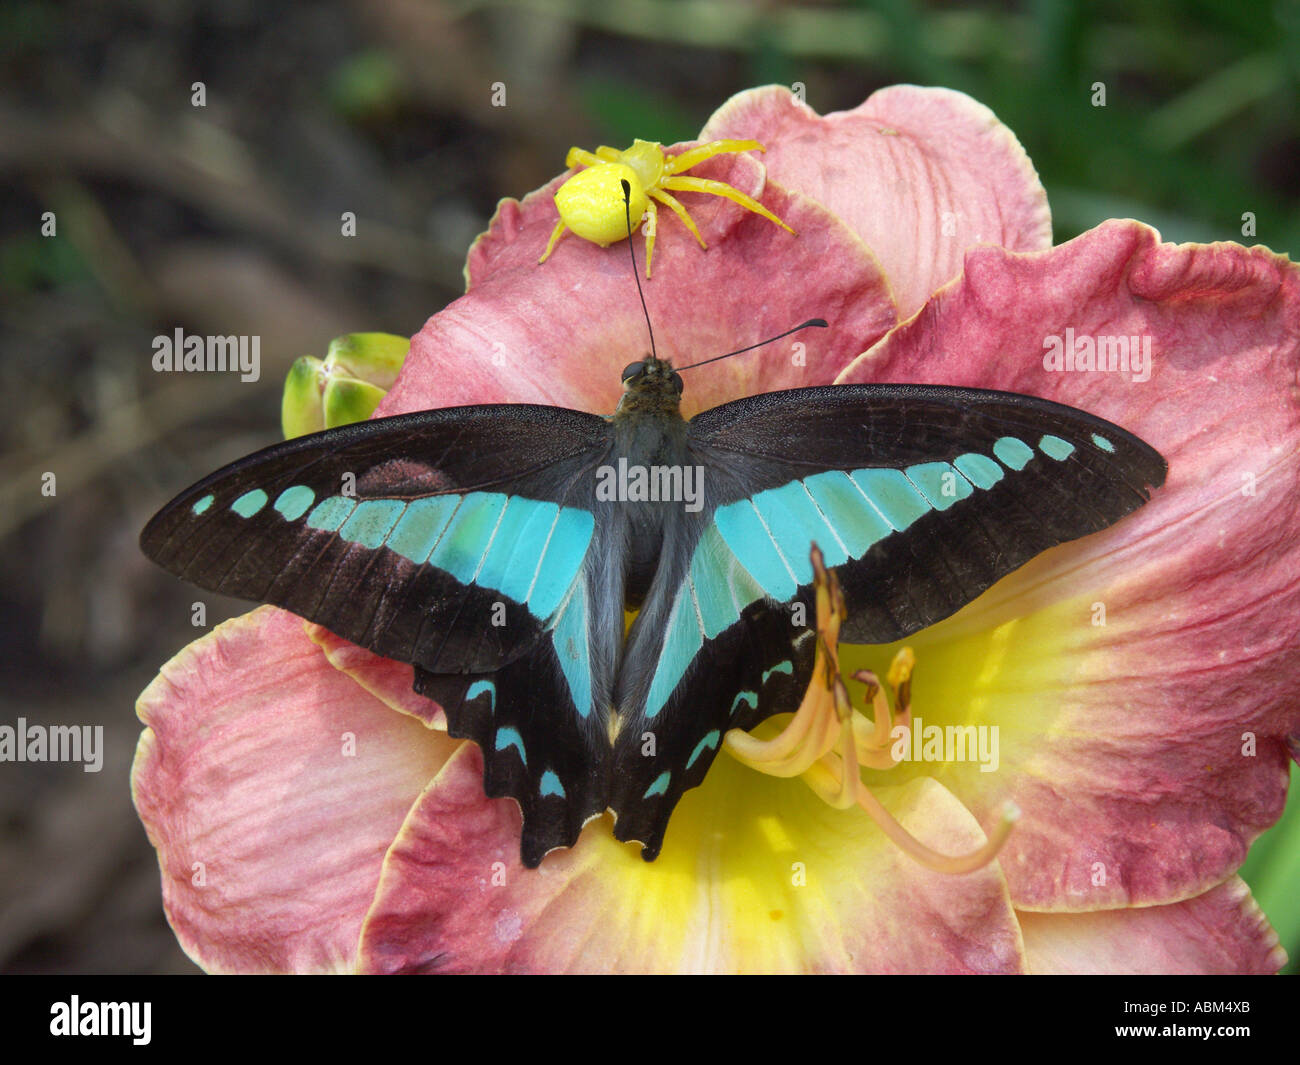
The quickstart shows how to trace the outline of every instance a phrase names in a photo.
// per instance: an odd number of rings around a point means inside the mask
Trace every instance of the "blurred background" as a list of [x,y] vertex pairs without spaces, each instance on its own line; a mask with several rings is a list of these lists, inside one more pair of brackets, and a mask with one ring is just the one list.
[[[560,172],[569,146],[689,139],[730,94],[761,83],[804,84],[808,103],[823,113],[856,106],[875,89],[898,82],[951,86],[987,103],[1020,138],[1049,192],[1058,243],[1112,216],[1142,218],[1176,241],[1236,240],[1293,253],[1300,245],[1300,0],[1077,4],[1053,0],[958,5],[899,1],[789,5],[708,0],[441,2],[401,0],[308,3],[68,0],[59,4],[12,1],[0,8],[0,404],[0,723],[103,724],[107,752],[100,774],[72,765],[0,764],[0,972],[193,972],[162,917],[157,861],[131,806],[127,775],[138,734],[134,698],[189,637],[180,624],[196,594],[148,564],[135,546],[140,527],[160,504],[204,473],[279,438],[279,392],[290,362],[346,332],[374,329],[408,336],[461,291],[464,254],[502,196],[521,196]],[[1293,795],[1286,819],[1253,847],[1244,872],[1294,960],[1300,953],[1300,805]],[[228,374],[156,374],[151,368],[153,337],[187,333],[260,335],[263,374],[255,386]],[[247,607],[207,595],[209,627]],[[341,212],[358,213],[357,236],[340,240]],[[57,472],[57,495],[41,494],[43,472]],[[55,213],[57,236],[41,236],[41,215]],[[494,82],[506,85],[507,107],[492,107]],[[1242,236],[1247,211],[1257,230]]]

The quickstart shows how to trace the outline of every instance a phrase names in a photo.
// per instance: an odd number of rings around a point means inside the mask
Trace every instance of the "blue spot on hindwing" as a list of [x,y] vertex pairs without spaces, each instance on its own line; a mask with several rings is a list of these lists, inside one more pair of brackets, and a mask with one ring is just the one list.
[[745,607],[763,596],[764,592],[723,539],[715,525],[709,524],[704,530],[694,550],[689,577],[698,604],[706,638],[713,639],[737,621]]
[[549,769],[542,774],[539,786],[539,792],[542,797],[548,796],[565,797],[565,790],[558,776]]
[[670,615],[667,631],[647,697],[645,713],[647,718],[653,719],[663,707],[702,645],[704,637],[690,595],[679,595]]
[[689,577],[704,626],[706,638],[713,639],[737,620],[740,614],[735,608],[722,558],[723,552],[731,553],[715,534],[713,538],[702,536],[693,553]]
[[689,770],[706,749],[711,750],[716,749],[720,739],[720,731],[715,729],[707,733],[696,746],[686,764],[685,768]]
[[562,672],[567,682],[575,709],[581,717],[586,718],[592,710],[590,643],[588,623],[588,597],[585,583],[580,580],[556,621],[552,634],[553,647]]
[[496,735],[494,746],[496,751],[503,751],[510,747],[517,748],[522,764],[527,765],[526,755],[523,741],[519,732],[513,728],[501,728]]
[[733,716],[737,711],[738,706],[743,703],[747,704],[750,709],[756,709],[758,700],[757,693],[745,690],[738,693],[733,702],[731,709]]
[[762,683],[766,683],[770,676],[776,673],[781,673],[793,676],[793,663],[789,660],[783,660],[766,671],[762,675]]
[[1091,438],[1095,446],[1108,453],[1115,453],[1115,447],[1111,441],[1104,437],[1093,433]]
[[199,516],[206,512],[214,501],[214,496],[211,494],[207,494],[192,505],[192,512],[195,516]]
[[643,798],[649,798],[656,795],[662,795],[666,794],[671,775],[670,771],[664,771],[652,782],[645,792]]
[[[496,691],[494,682],[487,680],[477,680],[467,689],[465,697],[466,702],[472,701],[486,692],[490,697],[492,710],[495,710]],[[522,741],[520,747],[522,754]]]

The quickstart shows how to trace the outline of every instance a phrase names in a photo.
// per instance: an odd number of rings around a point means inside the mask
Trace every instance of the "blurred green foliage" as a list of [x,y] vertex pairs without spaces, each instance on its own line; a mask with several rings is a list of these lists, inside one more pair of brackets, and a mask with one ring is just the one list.
[[[749,71],[737,84],[806,82],[809,103],[821,111],[854,106],[874,87],[903,82],[944,85],[967,93],[992,108],[1023,142],[1049,193],[1058,241],[1066,240],[1110,217],[1132,216],[1155,225],[1169,241],[1238,240],[1287,252],[1300,246],[1300,130],[1297,120],[1300,61],[1300,0],[1254,3],[1220,0],[1134,5],[1106,0],[1086,5],[1060,0],[955,8],[902,0],[775,8],[764,21],[737,20],[736,50]],[[630,88],[625,81],[617,90],[583,94],[591,112],[621,144],[639,137],[691,137],[718,101],[702,101],[691,120],[681,119],[681,94],[670,82]],[[677,35],[684,44],[712,43],[711,31],[676,22],[667,11],[718,12],[735,4],[693,2],[622,6],[623,16],[593,15],[578,4],[556,4],[601,27],[642,28],[653,38]],[[1255,214],[1256,236],[1242,235],[1244,213]]]
[[1239,872],[1250,887],[1256,900],[1268,916],[1282,943],[1288,950],[1290,961],[1283,971],[1288,974],[1300,974],[1300,801],[1297,796],[1300,785],[1300,767],[1293,763],[1291,768],[1289,802],[1281,820],[1256,840]]

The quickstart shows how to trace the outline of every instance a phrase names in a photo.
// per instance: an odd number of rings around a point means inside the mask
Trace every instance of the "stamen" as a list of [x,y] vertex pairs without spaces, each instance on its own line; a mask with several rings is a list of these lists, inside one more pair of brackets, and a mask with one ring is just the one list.
[[916,658],[910,647],[901,649],[893,659],[885,680],[894,697],[893,709],[876,673],[860,669],[853,678],[864,684],[873,715],[870,719],[854,708],[840,674],[837,650],[839,631],[848,614],[837,576],[825,568],[822,554],[814,543],[811,549],[818,633],[812,680],[796,713],[776,735],[762,740],[739,729],[731,729],[724,738],[724,746],[733,757],[761,772],[778,777],[800,776],[819,797],[838,810],[859,805],[900,849],[929,869],[954,875],[972,872],[995,860],[1021,813],[1013,803],[1006,803],[984,845],[964,855],[947,855],[928,847],[902,826],[861,781],[861,769],[889,770],[898,764],[893,755],[893,731],[899,724],[911,728],[911,680]]
[[[852,724],[853,708],[842,680],[837,676],[835,680],[835,707],[840,725],[850,725],[841,731],[839,784],[837,790],[822,796],[834,809],[847,809],[860,799],[858,793],[861,788],[860,768]],[[828,755],[827,759],[834,759],[835,755]]]
[[724,740],[725,748],[741,762],[768,775],[783,777],[799,776],[831,749],[839,738],[840,724],[829,688],[830,677],[838,678],[834,656],[825,640],[819,640],[814,666],[814,677],[824,673],[829,679],[825,687],[815,681],[811,684],[795,714],[777,735],[765,741],[739,729],[730,729]]
[[915,666],[915,656],[910,647],[903,647],[895,656],[891,664],[887,677],[888,684],[897,692],[897,699],[899,707],[907,707],[910,711],[911,695],[911,676]]
[[783,730],[770,740],[761,740],[739,729],[730,730],[723,741],[728,752],[748,766],[766,774],[781,777],[799,776],[833,748],[839,738],[841,726],[834,702],[833,685],[840,678],[836,651],[840,626],[847,613],[838,583],[833,572],[827,580],[820,552],[814,544],[813,555],[818,579],[814,582],[818,639],[813,670],[814,679],[795,714]]
[[859,791],[858,802],[894,843],[921,864],[935,871],[950,874],[962,874],[977,870],[993,861],[1006,841],[1021,812],[1012,801],[1004,804],[997,823],[983,846],[964,855],[951,856],[940,853],[920,842],[899,823],[864,786]]
[[855,717],[855,728],[858,733],[857,739],[865,748],[878,749],[889,746],[893,724],[892,712],[876,675],[870,670],[859,670],[853,678],[866,686],[865,700],[871,703],[873,711],[873,724],[868,732],[868,720],[860,714]]

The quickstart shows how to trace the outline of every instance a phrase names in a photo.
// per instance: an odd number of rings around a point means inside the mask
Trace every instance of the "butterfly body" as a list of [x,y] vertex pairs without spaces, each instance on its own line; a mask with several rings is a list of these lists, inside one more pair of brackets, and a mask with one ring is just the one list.
[[[683,499],[659,498],[670,494],[652,490],[675,475],[681,488],[686,488],[682,480],[691,466],[687,443],[688,424],[680,414],[681,378],[673,373],[670,363],[652,357],[630,365],[625,372],[638,370],[625,378],[625,391],[610,421],[612,446],[608,462],[598,467],[597,500],[611,506],[611,523],[623,533],[613,538],[627,547],[627,578],[622,598],[629,607],[640,608],[659,560],[664,529],[682,508]],[[629,492],[628,470],[642,488]],[[599,499],[612,494],[615,499]]]
[[[626,367],[623,399],[611,417],[536,405],[494,405],[433,410],[367,422],[270,447],[203,480],[162,509],[141,534],[146,555],[199,586],[282,606],[376,652],[414,665],[414,688],[443,706],[451,735],[472,738],[483,752],[485,793],[516,798],[523,815],[521,856],[532,867],[552,848],[573,845],[586,821],[612,809],[617,839],[641,841],[646,859],[657,856],[673,809],[684,791],[701,783],[727,732],[795,708],[811,677],[814,647],[811,547],[816,544],[840,575],[849,613],[841,635],[851,643],[891,643],[947,616],[1045,548],[1100,530],[1140,506],[1166,475],[1161,456],[1125,430],[1079,410],[1020,395],[936,386],[827,386],[770,393],[725,404],[685,421],[680,414],[681,379],[668,362],[649,357]],[[625,609],[640,610],[625,630]]]

